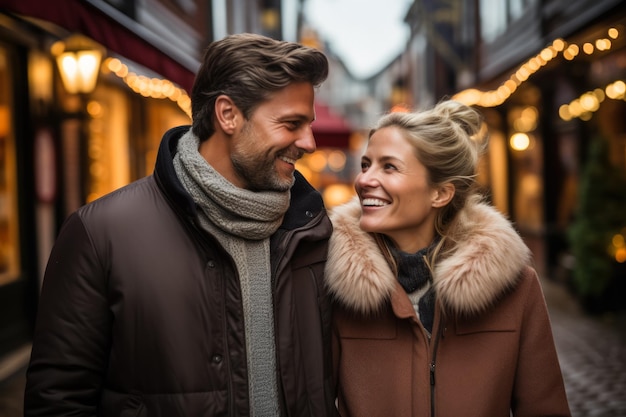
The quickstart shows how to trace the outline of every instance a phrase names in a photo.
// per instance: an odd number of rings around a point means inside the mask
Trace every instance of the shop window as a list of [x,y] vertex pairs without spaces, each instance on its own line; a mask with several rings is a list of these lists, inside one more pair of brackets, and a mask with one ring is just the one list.
[[[132,98],[121,89],[101,82],[86,102],[87,124],[88,137],[86,152],[86,166],[87,192],[86,201],[90,202],[139,178],[149,175],[153,172],[161,136],[170,128],[191,123],[190,119],[176,104],[168,100],[141,99],[133,104]],[[138,122],[140,113],[145,115],[145,122]]]
[[[146,119],[147,123],[144,127],[144,140],[140,148],[142,161],[137,161],[137,176],[141,177],[152,173],[156,162],[156,158],[160,142],[164,133],[171,128],[182,125],[190,125],[192,120],[177,106],[169,100],[147,100],[144,102],[146,113]],[[143,165],[143,171],[140,170]]]
[[128,116],[128,102],[126,96],[118,89],[101,84],[92,95],[86,104],[88,119],[87,174],[87,202],[92,201],[114,190],[126,185],[131,181],[129,161]]
[[517,226],[526,233],[539,233],[543,230],[544,218],[543,209],[544,205],[543,172],[543,156],[541,138],[537,130],[539,111],[536,107],[529,105],[511,107],[508,112],[508,124],[511,129],[509,133],[509,144],[512,154],[512,173],[515,185],[514,196],[514,210]]
[[19,256],[18,212],[17,207],[17,189],[15,143],[12,122],[12,88],[8,51],[0,45],[0,285],[6,284],[17,279],[20,271]]

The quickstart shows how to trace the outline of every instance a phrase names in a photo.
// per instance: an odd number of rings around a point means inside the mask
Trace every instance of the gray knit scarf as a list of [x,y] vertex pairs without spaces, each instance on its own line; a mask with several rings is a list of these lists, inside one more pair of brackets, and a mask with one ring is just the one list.
[[276,376],[275,346],[273,321],[273,304],[271,288],[271,275],[269,238],[278,228],[289,205],[290,192],[254,192],[236,187],[213,169],[199,153],[199,139],[189,131],[179,140],[177,153],[174,159],[175,172],[200,209],[199,214],[200,225],[216,237],[233,258],[237,267],[241,288],[246,338],[251,416],[279,416],[278,390]]

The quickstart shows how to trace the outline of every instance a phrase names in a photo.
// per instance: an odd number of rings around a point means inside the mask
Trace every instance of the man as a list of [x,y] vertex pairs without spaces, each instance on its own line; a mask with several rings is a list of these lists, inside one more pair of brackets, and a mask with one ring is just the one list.
[[317,50],[252,34],[231,35],[208,46],[191,94],[193,126],[174,128],[164,135],[153,174],[83,207],[67,219],[51,254],[42,291],[25,396],[25,415],[136,416],[326,416],[334,414],[330,359],[330,307],[322,277],[331,227],[320,196],[293,167],[302,154],[313,152],[314,88],[326,79],[329,67],[325,56]]

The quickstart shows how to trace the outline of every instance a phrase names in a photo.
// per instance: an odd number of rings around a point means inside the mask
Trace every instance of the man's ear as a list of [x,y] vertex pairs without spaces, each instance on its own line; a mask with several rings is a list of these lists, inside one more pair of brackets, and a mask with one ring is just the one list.
[[215,105],[215,118],[217,127],[225,133],[231,135],[236,131],[238,122],[241,117],[241,113],[234,103],[231,98],[225,95],[221,95],[216,98]]
[[439,187],[434,191],[432,201],[432,206],[438,208],[443,207],[449,203],[453,197],[455,193],[455,186],[451,183],[445,183]]

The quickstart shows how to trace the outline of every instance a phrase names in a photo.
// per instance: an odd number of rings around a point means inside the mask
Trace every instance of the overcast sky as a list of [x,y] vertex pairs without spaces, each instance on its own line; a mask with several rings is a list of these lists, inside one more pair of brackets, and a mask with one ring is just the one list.
[[403,50],[409,35],[409,28],[404,22],[404,18],[412,0],[305,0],[304,5],[304,12],[306,19],[342,60],[351,73],[358,78],[366,78],[374,74],[383,68]]

